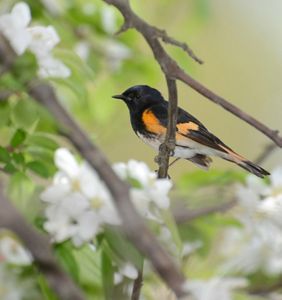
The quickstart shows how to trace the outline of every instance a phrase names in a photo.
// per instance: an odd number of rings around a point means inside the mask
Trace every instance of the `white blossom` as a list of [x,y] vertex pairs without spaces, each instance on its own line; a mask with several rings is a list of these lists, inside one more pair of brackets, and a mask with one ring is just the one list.
[[101,12],[102,22],[103,27],[107,33],[112,34],[116,31],[117,27],[116,21],[115,14],[114,10],[110,7],[108,6],[104,6]]
[[120,224],[120,219],[113,205],[111,197],[103,182],[99,179],[97,174],[85,163],[79,164],[71,153],[67,149],[61,148],[55,152],[55,163],[59,170],[54,177],[53,184],[46,189],[41,195],[41,199],[49,204],[46,209],[46,214],[47,220],[44,227],[48,232],[52,234],[54,241],[61,242],[67,239],[71,238],[74,244],[78,246],[84,242],[89,241],[94,238],[96,234],[100,231],[102,224],[106,223],[115,225]]
[[[55,153],[55,164],[58,170],[53,179],[53,183],[42,192],[41,198],[47,205],[45,212],[46,220],[44,227],[53,237],[54,242],[61,242],[68,239],[72,240],[74,244],[78,246],[85,242],[91,241],[102,228],[103,224],[119,225],[121,221],[114,206],[112,196],[104,183],[93,169],[85,162],[78,163],[75,157],[66,148],[59,148]],[[120,163],[114,165],[113,168],[121,178],[128,181],[132,186],[130,190],[131,198],[137,209],[145,216],[152,219],[159,220],[159,210],[169,208],[169,202],[168,193],[172,186],[171,180],[165,179],[158,179],[156,174],[150,170],[145,163],[130,160],[128,164]]]
[[123,61],[131,56],[131,52],[130,49],[123,44],[119,42],[112,40],[106,40],[104,44],[104,50],[108,60],[109,66],[114,70],[116,70],[120,68]]
[[91,240],[99,230],[100,221],[94,212],[89,209],[90,205],[89,201],[80,194],[75,192],[68,195],[57,203],[48,207],[46,210],[47,221],[44,225],[45,230],[46,230],[53,235],[55,241],[61,242],[69,238],[72,238],[73,243],[79,247],[83,242]]
[[55,58],[50,55],[43,57],[38,60],[39,68],[38,75],[42,78],[54,77],[61,78],[66,78],[70,76],[71,72],[69,68],[64,65],[61,61]]
[[19,55],[23,54],[29,45],[31,40],[31,36],[27,30],[27,27],[31,20],[31,16],[29,7],[25,2],[20,2],[15,5],[12,10],[10,14],[5,14],[0,17],[0,30],[8,40],[16,53]]
[[29,265],[32,263],[32,257],[30,253],[14,238],[9,234],[7,232],[3,231],[0,236],[0,261],[3,260],[4,262],[20,266]]
[[159,220],[158,209],[166,209],[169,207],[170,203],[168,195],[169,192],[172,187],[171,181],[167,179],[158,179],[156,173],[151,171],[145,163],[136,161],[131,159],[127,164],[121,163],[117,163],[112,166],[120,178],[129,182],[132,187],[130,191],[131,198],[138,211],[145,217],[156,220]]
[[118,271],[114,273],[114,284],[117,285],[121,283],[124,279],[125,278],[132,279],[130,280],[135,280],[138,276],[138,271],[133,264],[132,264],[128,262],[126,263],[125,263],[120,267],[119,267]]
[[86,41],[81,41],[76,44],[74,50],[76,53],[81,59],[81,60],[86,61],[88,59],[90,52],[90,46],[88,42]]
[[191,254],[203,246],[203,242],[200,240],[195,240],[197,241],[186,242],[183,244],[182,255],[183,257],[191,255]]
[[0,16],[0,32],[2,32],[8,40],[15,52],[19,55],[23,54],[28,49],[35,55],[39,66],[38,75],[43,78],[50,77],[56,77],[65,78],[71,75],[70,70],[59,60],[53,57],[52,52],[53,48],[57,45],[60,39],[54,27],[52,26],[28,26],[31,21],[31,15],[29,6],[25,2],[20,2],[13,7],[11,13]]
[[260,270],[270,275],[282,274],[282,259],[281,255],[282,249],[282,222],[281,218],[282,212],[282,169],[278,168],[271,173],[269,186],[261,180],[259,181],[252,175],[248,177],[246,186],[240,186],[238,189],[238,204],[233,211],[234,217],[241,223],[242,227],[225,229],[222,247],[222,253],[227,258],[222,269],[226,271],[240,271],[244,273],[252,273]]
[[35,282],[29,278],[25,278],[19,277],[18,272],[15,270],[8,269],[4,264],[0,264],[0,299],[7,300],[12,300],[35,299],[40,299],[40,295],[38,293]]
[[59,43],[60,39],[54,27],[52,26],[46,26],[48,27],[40,26],[35,26],[28,28],[28,30],[32,37],[32,39],[29,46],[30,50],[38,57],[43,57],[49,54],[50,51]]
[[247,286],[247,282],[245,278],[225,278],[215,277],[208,280],[196,280],[190,279],[183,287],[184,291],[188,292],[192,294],[194,300],[232,300],[232,294],[234,290],[239,288],[243,288]]

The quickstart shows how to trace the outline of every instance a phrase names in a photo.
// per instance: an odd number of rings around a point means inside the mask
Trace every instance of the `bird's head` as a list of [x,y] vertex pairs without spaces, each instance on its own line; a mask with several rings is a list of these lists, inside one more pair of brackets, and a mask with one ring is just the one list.
[[146,85],[137,85],[129,88],[120,95],[111,96],[114,97],[112,98],[123,100],[127,105],[129,109],[134,111],[135,110],[141,107],[143,108],[150,105],[159,103],[159,102],[164,100],[160,92],[157,90]]

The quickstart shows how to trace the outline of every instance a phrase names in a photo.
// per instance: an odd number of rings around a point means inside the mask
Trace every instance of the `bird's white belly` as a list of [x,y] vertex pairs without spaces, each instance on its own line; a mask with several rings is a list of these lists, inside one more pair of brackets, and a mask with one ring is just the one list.
[[[184,146],[186,147],[176,146],[175,148],[173,157],[185,158],[190,158],[194,156],[198,153],[199,153],[199,148],[198,150],[195,144],[199,144],[198,143],[191,141],[191,145],[186,145]],[[153,138],[147,137],[139,133],[137,133],[138,136],[143,142],[151,147],[157,151],[159,151],[159,148],[164,139],[159,139],[152,137]]]

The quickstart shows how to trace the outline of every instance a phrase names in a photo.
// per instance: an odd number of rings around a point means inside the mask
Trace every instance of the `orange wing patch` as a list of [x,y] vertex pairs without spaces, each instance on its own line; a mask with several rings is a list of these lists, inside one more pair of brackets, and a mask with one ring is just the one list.
[[199,125],[198,125],[195,123],[190,121],[190,122],[185,123],[181,123],[177,124],[177,128],[180,133],[185,135],[191,130],[197,131],[199,129]]
[[158,120],[154,114],[150,109],[146,109],[143,113],[142,116],[142,120],[147,130],[158,135],[165,134],[166,130],[166,128],[160,124],[159,120]]

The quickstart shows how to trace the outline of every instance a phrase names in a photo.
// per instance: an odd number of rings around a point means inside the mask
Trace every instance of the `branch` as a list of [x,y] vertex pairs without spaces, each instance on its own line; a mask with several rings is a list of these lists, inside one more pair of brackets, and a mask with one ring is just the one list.
[[143,282],[143,266],[142,269],[138,271],[138,277],[134,280],[133,289],[132,293],[131,300],[139,300],[140,296],[140,294]]
[[101,152],[89,139],[85,133],[71,117],[58,101],[53,88],[46,84],[38,82],[32,82],[29,87],[29,92],[32,97],[49,111],[61,126],[64,134],[87,161],[97,172],[108,188],[115,202],[116,207],[120,215],[123,222],[123,230],[128,238],[144,256],[148,257],[159,274],[171,289],[175,292],[177,296],[184,296],[183,286],[185,279],[178,269],[170,256],[165,252],[156,239],[147,228],[135,209],[129,197],[129,187],[117,176],[104,156]]
[[164,143],[161,144],[159,148],[159,153],[157,157],[157,161],[159,165],[158,176],[160,178],[165,178],[168,176],[169,158],[175,147],[175,135],[177,119],[177,112],[178,108],[177,101],[177,89],[175,80],[171,80],[167,75],[166,78],[169,93],[168,114],[168,121],[166,134]]
[[230,201],[212,206],[205,207],[191,210],[184,208],[186,209],[180,208],[182,209],[176,208],[173,212],[173,213],[176,223],[179,224],[190,222],[198,218],[214,213],[221,212],[223,213],[232,208],[236,205],[237,201],[235,199],[230,200]]
[[156,32],[158,32],[158,37],[161,38],[162,41],[168,44],[170,44],[180,48],[185,52],[195,61],[200,64],[203,64],[203,61],[195,55],[193,51],[187,44],[188,43],[180,42],[169,36],[167,34],[165,30],[161,30],[157,28],[155,28]]
[[267,159],[274,151],[275,150],[276,150],[275,144],[269,143],[271,144],[266,145],[263,151],[254,161],[255,163],[259,165]]
[[114,6],[121,12],[124,18],[124,23],[129,25],[127,26],[123,25],[124,29],[131,28],[135,28],[144,37],[151,49],[157,62],[158,62],[164,74],[171,78],[179,80],[183,82],[211,101],[221,106],[226,110],[230,112],[246,122],[261,132],[274,142],[277,146],[282,147],[282,137],[278,135],[278,130],[273,130],[232,104],[222,97],[213,92],[194,79],[183,70],[179,66],[175,60],[170,57],[167,53],[158,39],[160,30],[150,25],[134,13],[131,8],[128,0],[104,0],[105,2]]
[[16,56],[16,55],[10,46],[6,41],[2,34],[0,32],[0,76],[1,76],[8,71],[13,63]]
[[5,228],[15,232],[32,254],[34,261],[40,270],[44,275],[51,288],[52,288],[61,300],[83,300],[85,299],[78,287],[74,283],[62,270],[56,261],[52,253],[49,240],[44,236],[40,234],[31,227],[18,212],[14,206],[6,199],[3,193],[2,187],[0,187],[0,228]]

